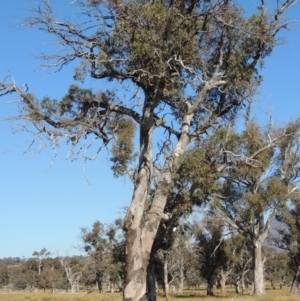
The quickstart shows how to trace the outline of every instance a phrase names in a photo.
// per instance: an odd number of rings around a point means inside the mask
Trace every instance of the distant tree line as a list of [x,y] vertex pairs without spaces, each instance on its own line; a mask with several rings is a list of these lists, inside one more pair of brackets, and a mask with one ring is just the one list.
[[[251,294],[253,287],[253,252],[250,244],[244,236],[238,233],[229,233],[221,219],[216,222],[215,218],[209,213],[202,214],[185,219],[181,219],[176,226],[172,228],[172,234],[165,239],[171,242],[168,248],[162,248],[158,250],[151,260],[151,265],[155,279],[156,290],[162,290],[166,296],[166,300],[169,300],[169,294],[182,295],[184,289],[195,290],[206,287],[207,295],[213,295],[216,289],[225,294],[226,285],[234,286],[237,294]],[[54,256],[44,248],[40,251],[34,251],[31,258],[0,258],[0,288],[7,291],[16,290],[29,290],[33,292],[40,290],[54,293],[63,290],[74,293],[81,291],[118,292],[123,291],[125,264],[125,244],[121,228],[122,222],[118,219],[113,225],[104,225],[98,221],[94,222],[91,229],[85,228],[80,229],[82,250],[86,252],[84,256]],[[264,264],[264,277],[271,289],[280,289],[284,286],[290,286],[292,294],[297,294],[299,275],[299,270],[295,240],[292,247],[288,247],[287,236],[292,234],[287,225],[295,225],[296,219],[290,218],[287,223],[282,217],[292,213],[288,210],[284,214],[278,215],[277,230],[273,232],[268,243],[262,246],[262,253]]]

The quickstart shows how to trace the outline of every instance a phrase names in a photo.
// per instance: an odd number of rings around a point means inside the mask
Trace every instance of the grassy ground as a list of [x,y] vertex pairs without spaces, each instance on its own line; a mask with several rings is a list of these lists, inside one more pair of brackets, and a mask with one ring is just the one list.
[[[108,293],[99,294],[95,292],[90,294],[82,293],[75,294],[57,293],[53,294],[41,292],[36,293],[26,292],[0,292],[0,300],[3,301],[69,301],[121,301],[123,296],[119,293],[112,294]],[[217,296],[213,297],[205,297],[205,290],[185,291],[183,296],[171,296],[171,301],[252,301],[256,300],[263,301],[291,301],[300,300],[300,296],[294,297],[289,296],[289,288],[285,288],[282,290],[266,290],[266,296],[262,297],[254,297],[247,295],[240,296],[229,290],[224,296],[220,295],[218,291],[215,292]],[[164,301],[165,299],[164,295],[159,294],[157,301]]]

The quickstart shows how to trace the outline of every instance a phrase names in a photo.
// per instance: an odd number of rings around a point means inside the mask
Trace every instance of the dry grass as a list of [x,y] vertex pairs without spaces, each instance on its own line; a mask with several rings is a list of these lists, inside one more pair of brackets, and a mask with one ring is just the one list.
[[[123,296],[119,293],[112,294],[108,293],[99,294],[95,292],[90,294],[82,293],[75,294],[57,293],[53,294],[41,292],[36,293],[24,292],[0,292],[0,300],[3,301],[69,301],[121,301]],[[289,288],[285,288],[282,290],[267,290],[266,296],[262,297],[254,297],[247,295],[239,296],[241,295],[237,295],[232,291],[229,290],[223,297],[217,290],[215,297],[209,297],[205,296],[205,290],[185,291],[183,296],[171,296],[171,301],[252,301],[256,300],[263,301],[291,301],[300,300],[300,296],[298,297],[293,297],[289,296]],[[164,301],[165,297],[160,293],[156,301]]]

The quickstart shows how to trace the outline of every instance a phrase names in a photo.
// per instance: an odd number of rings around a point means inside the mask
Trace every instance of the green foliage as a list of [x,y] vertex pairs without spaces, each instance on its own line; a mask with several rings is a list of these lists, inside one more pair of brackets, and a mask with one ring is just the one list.
[[275,283],[281,285],[283,285],[291,283],[293,275],[292,270],[289,265],[289,256],[287,252],[278,252],[278,250],[274,250],[273,248],[265,248],[264,251],[266,258],[265,266],[266,276],[266,280],[271,281],[275,286]]
[[78,115],[78,112],[83,109],[83,105],[86,103],[92,102],[93,101],[95,97],[92,92],[91,89],[82,89],[75,85],[71,85],[68,92],[66,96],[63,97],[59,104],[59,113],[62,115],[67,115],[73,118]]
[[0,269],[0,287],[5,286],[9,284],[9,275],[8,268],[5,266],[1,266]]
[[85,277],[86,277],[85,284],[89,285],[96,282],[100,291],[102,288],[102,283],[105,275],[109,275],[115,283],[124,272],[124,258],[125,248],[124,241],[117,237],[121,224],[120,220],[116,220],[114,224],[107,226],[98,221],[94,222],[91,230],[84,228],[81,229],[81,235],[83,243],[84,243],[83,248],[88,255],[91,261],[84,273]]
[[300,223],[299,219],[300,209],[300,192],[298,191],[296,192],[298,193],[291,198],[289,203],[287,203],[283,210],[277,214],[276,218],[280,223],[276,230],[276,233],[273,238],[277,247],[284,250],[288,252],[289,258],[289,264],[291,269],[296,273],[300,264]]
[[115,137],[115,138],[112,144],[111,151],[112,156],[110,160],[113,162],[112,169],[115,177],[120,176],[125,174],[130,163],[135,159],[136,155],[134,152],[134,144],[133,140],[135,135],[135,130],[136,128],[134,123],[129,119],[124,118],[120,120],[115,120],[112,125]]
[[27,279],[21,278],[17,279],[15,279],[13,283],[13,285],[14,289],[19,290],[24,290],[26,289],[28,284],[26,280]]
[[200,275],[210,284],[216,280],[216,276],[217,269],[227,262],[229,254],[225,253],[225,242],[223,234],[223,227],[218,223],[213,223],[208,221],[203,228],[199,227],[196,236],[196,242],[198,246],[198,257],[199,265],[198,267]]

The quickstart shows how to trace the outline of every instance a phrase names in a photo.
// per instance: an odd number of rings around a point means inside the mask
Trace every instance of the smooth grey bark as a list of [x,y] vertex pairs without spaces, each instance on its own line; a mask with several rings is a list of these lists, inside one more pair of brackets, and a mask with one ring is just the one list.
[[254,274],[253,281],[253,294],[257,296],[261,296],[265,295],[264,271],[264,261],[262,255],[262,243],[259,241],[255,241],[253,244],[253,276]]
[[142,301],[146,300],[146,272],[148,267],[151,251],[156,234],[162,217],[167,218],[163,213],[167,198],[166,189],[172,180],[172,174],[178,167],[179,159],[189,142],[188,131],[193,114],[187,114],[183,119],[182,133],[180,138],[172,153],[166,160],[164,166],[161,171],[150,209],[145,216],[144,209],[149,190],[151,169],[152,155],[152,133],[154,125],[153,122],[153,111],[149,110],[148,114],[143,114],[149,119],[145,126],[141,127],[141,132],[142,140],[141,144],[142,148],[138,173],[132,201],[126,216],[124,224],[126,232],[126,266],[127,270],[125,282],[124,297],[124,301]]

